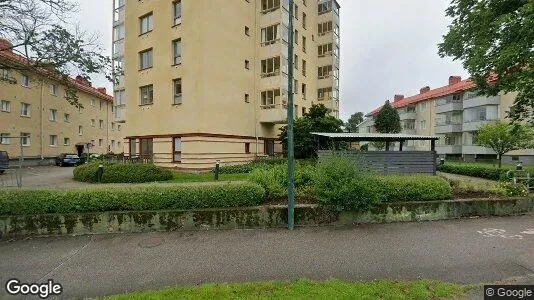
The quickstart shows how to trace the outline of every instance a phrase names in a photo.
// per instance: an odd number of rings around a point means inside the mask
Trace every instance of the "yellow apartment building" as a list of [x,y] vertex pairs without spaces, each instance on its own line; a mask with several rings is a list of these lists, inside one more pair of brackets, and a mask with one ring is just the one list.
[[[422,135],[436,135],[441,137],[436,147],[437,153],[442,157],[459,160],[470,161],[495,159],[497,154],[491,149],[476,145],[476,137],[478,129],[483,125],[488,123],[506,119],[507,113],[514,102],[516,97],[516,93],[502,94],[493,97],[479,96],[476,90],[476,84],[469,80],[464,80],[459,76],[450,76],[446,85],[433,89],[427,86],[420,89],[418,94],[408,97],[401,95],[395,95],[391,104],[399,113],[403,133]],[[503,156],[503,162],[508,163],[519,161],[530,164],[534,164],[534,149],[525,149],[524,150],[512,151]],[[374,117],[378,111],[377,109],[366,116],[368,117],[359,126],[360,132],[376,132],[374,125]],[[430,146],[428,141],[411,141],[405,149],[415,151],[428,151]]]
[[[18,159],[21,151],[20,146],[21,141],[26,165],[53,163],[53,158],[62,153],[91,153],[104,154],[110,152],[123,153],[123,133],[121,124],[115,123],[113,115],[113,98],[106,94],[106,88],[95,88],[80,77],[72,80],[78,90],[77,94],[80,102],[84,108],[79,109],[68,103],[65,99],[65,88],[59,83],[41,74],[22,73],[14,68],[0,68],[0,151],[7,151],[11,159]],[[23,62],[24,58],[9,50],[11,46],[11,42],[0,39],[0,59],[7,65]]]
[[192,170],[204,170],[212,168],[216,161],[226,164],[235,164],[253,160],[256,156],[273,155],[282,151],[278,141],[279,130],[287,120],[287,99],[289,91],[295,94],[295,118],[304,115],[312,104],[324,103],[334,116],[339,116],[339,4],[333,0],[295,0],[294,13],[294,90],[288,91],[288,68],[289,0],[139,0],[114,0],[113,47],[114,66],[123,70],[115,87],[115,121],[125,125],[125,154],[134,157],[149,157],[160,166]]

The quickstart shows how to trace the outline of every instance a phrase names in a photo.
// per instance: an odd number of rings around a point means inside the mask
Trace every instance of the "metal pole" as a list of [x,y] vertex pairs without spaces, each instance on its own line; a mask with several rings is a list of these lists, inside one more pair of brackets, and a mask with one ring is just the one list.
[[20,189],[22,186],[22,167],[24,159],[23,148],[23,138],[22,135],[19,139],[20,150],[19,167],[18,173],[17,176],[17,185]]
[[294,170],[295,166],[294,155],[294,97],[293,91],[294,63],[293,59],[294,51],[294,31],[293,27],[294,9],[294,0],[289,0],[289,13],[288,58],[288,108],[287,112],[288,128],[287,132],[288,144],[287,148],[288,152],[288,230],[294,230],[294,192]]

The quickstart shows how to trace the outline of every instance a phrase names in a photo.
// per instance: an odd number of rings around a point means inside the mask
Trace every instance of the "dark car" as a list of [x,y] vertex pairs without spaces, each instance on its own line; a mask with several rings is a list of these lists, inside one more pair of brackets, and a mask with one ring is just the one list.
[[5,151],[0,151],[0,174],[4,173],[9,167],[9,157],[7,152]]
[[75,166],[79,164],[80,164],[80,158],[78,155],[74,154],[67,154],[63,153],[65,154],[61,154],[57,157],[55,162],[56,166]]

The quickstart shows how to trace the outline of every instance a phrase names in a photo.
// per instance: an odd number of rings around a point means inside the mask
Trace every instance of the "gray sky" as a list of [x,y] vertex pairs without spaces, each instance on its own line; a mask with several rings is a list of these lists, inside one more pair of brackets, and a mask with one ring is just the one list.
[[[437,46],[450,23],[444,14],[450,0],[338,0],[341,6],[341,87],[341,112],[340,117],[345,120],[352,114],[359,111],[368,112],[381,105],[385,100],[393,98],[393,94],[415,95],[422,86],[428,85],[433,88],[447,84],[449,75],[461,75],[464,79],[467,75],[459,62],[454,62],[448,58],[442,59],[437,54]],[[80,4],[80,11],[77,16],[81,26],[87,30],[98,34],[108,54],[111,50],[111,26],[112,19],[111,0],[78,0]],[[105,86],[110,90],[112,86],[103,78],[93,78],[94,85]]]

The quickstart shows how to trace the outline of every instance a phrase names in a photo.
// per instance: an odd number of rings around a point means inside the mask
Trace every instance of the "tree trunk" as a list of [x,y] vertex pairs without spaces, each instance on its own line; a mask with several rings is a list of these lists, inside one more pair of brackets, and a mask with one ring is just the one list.
[[500,153],[498,156],[499,163],[500,164],[498,165],[500,170],[502,167],[502,156]]

